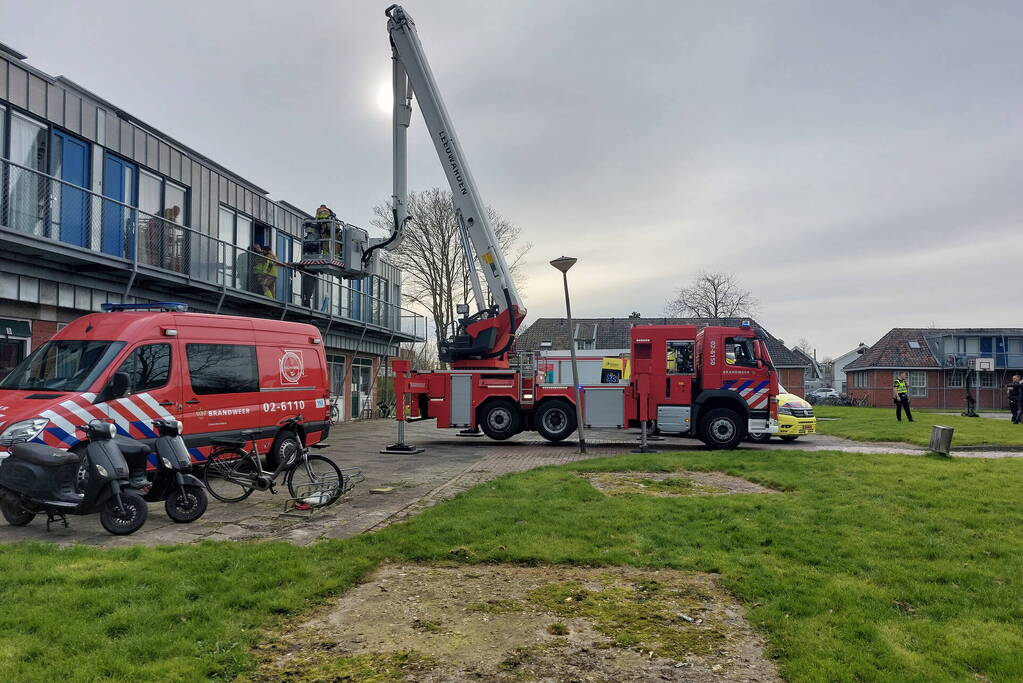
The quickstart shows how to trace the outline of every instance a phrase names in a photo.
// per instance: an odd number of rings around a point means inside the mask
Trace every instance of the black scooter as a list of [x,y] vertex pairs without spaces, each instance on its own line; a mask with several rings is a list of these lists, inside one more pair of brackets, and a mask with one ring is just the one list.
[[111,534],[124,535],[133,533],[143,526],[148,516],[148,509],[141,490],[133,485],[125,458],[114,440],[116,426],[94,419],[89,425],[77,427],[88,435],[88,443],[81,455],[37,443],[19,443],[11,446],[9,456],[0,463],[0,513],[13,526],[26,526],[39,512],[47,513],[47,531],[52,523],[59,521],[68,526],[67,515],[85,515],[99,512],[102,526]]
[[[151,421],[158,435],[152,447],[128,437],[117,436],[115,440],[128,462],[131,480],[135,486],[148,488],[143,497],[150,502],[164,501],[167,514],[174,522],[187,523],[194,521],[203,515],[207,508],[208,500],[205,488],[200,480],[192,474],[192,462],[181,435],[183,423],[172,419]],[[155,450],[157,467],[151,473],[152,480],[147,480],[147,458]]]

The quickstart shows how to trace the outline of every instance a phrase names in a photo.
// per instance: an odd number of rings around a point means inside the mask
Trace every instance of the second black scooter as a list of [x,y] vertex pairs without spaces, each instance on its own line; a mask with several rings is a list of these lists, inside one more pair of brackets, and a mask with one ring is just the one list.
[[[192,474],[192,462],[181,435],[182,422],[171,419],[152,420],[152,424],[158,435],[152,447],[128,437],[117,437],[116,441],[128,463],[134,485],[149,488],[144,494],[144,499],[151,502],[165,501],[165,510],[172,520],[179,523],[189,523],[201,517],[207,509],[208,500],[205,488],[200,480]],[[155,451],[156,469],[148,473],[151,479],[147,480],[147,466],[148,456]]]

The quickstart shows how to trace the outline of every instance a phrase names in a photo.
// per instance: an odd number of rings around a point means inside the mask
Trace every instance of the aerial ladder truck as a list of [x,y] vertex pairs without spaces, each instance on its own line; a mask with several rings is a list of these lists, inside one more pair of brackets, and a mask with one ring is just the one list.
[[[548,441],[564,440],[577,429],[574,387],[544,382],[533,354],[524,354],[514,369],[510,362],[516,335],[526,313],[411,18],[399,4],[386,8],[392,53],[393,103],[393,229],[390,237],[375,241],[366,248],[366,258],[375,248],[396,249],[409,217],[407,210],[407,133],[412,117],[412,102],[416,99],[447,178],[477,311],[470,315],[467,304],[457,306],[461,317],[451,335],[440,342],[439,355],[447,370],[415,371],[407,360],[393,360],[399,439],[393,450],[403,450],[404,421],[436,418],[438,428],[481,429],[493,439],[504,440],[524,430],[535,430]],[[747,324],[739,327],[697,327],[690,325],[636,326],[631,330],[631,380],[625,384],[581,386],[582,415],[586,427],[626,428],[651,425],[662,432],[696,436],[712,447],[734,448],[749,431],[776,433],[778,380],[763,333]],[[485,296],[478,272],[483,273],[490,299]]]

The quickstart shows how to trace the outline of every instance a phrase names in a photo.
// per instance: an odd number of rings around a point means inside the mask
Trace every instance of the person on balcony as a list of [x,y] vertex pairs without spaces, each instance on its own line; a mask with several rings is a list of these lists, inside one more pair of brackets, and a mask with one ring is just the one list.
[[254,273],[257,285],[257,291],[267,297],[274,298],[278,273],[278,269],[276,257],[269,246],[261,247],[261,255],[258,259],[254,269]]

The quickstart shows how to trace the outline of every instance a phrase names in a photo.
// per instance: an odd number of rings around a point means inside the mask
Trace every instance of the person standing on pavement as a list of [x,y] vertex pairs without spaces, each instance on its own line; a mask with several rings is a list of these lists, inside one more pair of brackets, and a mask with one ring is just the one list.
[[1008,389],[1009,405],[1011,413],[1011,421],[1015,424],[1020,424],[1023,420],[1023,381],[1021,381],[1021,375],[1015,374],[1012,378],[1012,382]]
[[893,383],[893,397],[896,409],[896,416],[898,421],[902,421],[902,412],[904,409],[909,422],[913,422],[910,406],[910,400],[908,388],[907,376],[907,372],[901,372],[896,378]]

